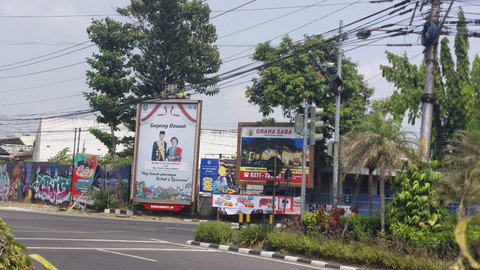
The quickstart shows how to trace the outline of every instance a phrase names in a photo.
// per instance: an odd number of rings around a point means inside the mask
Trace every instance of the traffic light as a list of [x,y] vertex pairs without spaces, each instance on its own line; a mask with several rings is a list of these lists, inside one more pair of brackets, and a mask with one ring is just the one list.
[[313,146],[315,145],[316,141],[319,141],[323,139],[323,133],[321,129],[319,132],[319,134],[317,134],[316,130],[322,128],[324,123],[320,120],[317,120],[317,117],[321,117],[322,113],[323,115],[324,109],[322,108],[316,108],[315,106],[311,106],[310,109],[310,116],[311,120],[310,125],[310,145]]
[[301,134],[303,133],[304,119],[304,114],[297,114],[295,117],[295,121],[294,128],[295,132]]

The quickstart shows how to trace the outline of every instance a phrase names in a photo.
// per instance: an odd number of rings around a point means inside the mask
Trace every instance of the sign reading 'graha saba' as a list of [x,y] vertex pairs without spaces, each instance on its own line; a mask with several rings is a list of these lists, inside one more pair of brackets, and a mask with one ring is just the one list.
[[[302,177],[303,139],[303,135],[297,134],[292,123],[277,123],[265,126],[254,123],[238,123],[238,134],[239,140],[237,154],[237,166],[240,170],[237,176],[241,183],[250,184],[263,184],[269,181],[278,181],[284,186],[288,180],[290,186],[297,187],[301,185]],[[309,161],[313,159],[313,152],[307,149],[306,158],[306,181],[307,187],[313,188],[312,173],[314,163]],[[284,176],[287,169],[291,172],[291,178],[286,181]],[[276,177],[273,177],[274,173],[269,173],[269,171],[278,173]],[[276,160],[279,162],[271,162]]]
[[198,159],[198,148],[200,128],[201,101],[181,100],[163,100],[143,103],[137,106],[137,117],[135,155],[131,198],[136,201],[140,202],[184,205],[191,204],[194,200]]

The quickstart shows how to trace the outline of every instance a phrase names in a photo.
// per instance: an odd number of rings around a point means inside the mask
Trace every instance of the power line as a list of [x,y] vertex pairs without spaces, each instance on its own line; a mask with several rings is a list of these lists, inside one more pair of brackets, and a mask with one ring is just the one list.
[[71,67],[82,64],[86,63],[86,61],[83,61],[79,62],[67,65],[49,69],[44,70],[40,71],[22,74],[13,75],[7,76],[1,76],[0,79],[8,79],[22,77],[40,74],[43,73],[54,71]]
[[24,60],[17,62],[4,65],[1,65],[0,68],[2,68],[20,64],[27,62],[28,62],[42,58],[59,53],[79,46],[90,42],[90,40],[89,40],[79,43],[78,43],[73,46],[56,51],[46,54],[42,55],[32,58]]
[[224,15],[231,12],[236,10],[242,7],[252,3],[256,1],[257,0],[252,0],[248,2],[236,7],[226,11],[222,13],[212,17],[209,19],[211,20]]

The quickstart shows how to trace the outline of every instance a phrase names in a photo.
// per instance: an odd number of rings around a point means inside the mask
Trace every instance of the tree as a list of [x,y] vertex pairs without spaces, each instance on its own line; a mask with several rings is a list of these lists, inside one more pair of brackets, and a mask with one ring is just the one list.
[[[99,53],[93,54],[92,58],[88,58],[87,61],[94,71],[87,71],[87,79],[88,85],[95,91],[91,92],[84,92],[84,96],[88,101],[91,108],[98,110],[97,121],[106,124],[110,127],[110,131],[106,132],[95,128],[90,128],[90,132],[98,139],[107,146],[109,153],[113,158],[113,162],[118,175],[120,175],[118,167],[117,149],[120,139],[115,136],[115,131],[119,131],[119,124],[131,121],[131,116],[134,115],[134,109],[130,106],[117,106],[120,104],[127,103],[132,99],[129,93],[133,90],[135,79],[130,76],[131,70],[129,67],[128,58],[135,44],[135,35],[132,27],[127,24],[124,25],[109,18],[104,20],[93,20],[90,26],[87,30],[89,37],[99,48]],[[117,193],[118,198],[122,198],[120,184],[118,184]]]
[[380,111],[373,111],[367,118],[363,118],[361,122],[343,137],[340,150],[340,156],[344,170],[356,169],[358,175],[361,174],[364,168],[368,168],[369,174],[369,215],[372,216],[372,206],[374,185],[373,184],[373,173],[376,168],[378,171],[380,183],[381,219],[381,228],[383,232],[385,228],[385,181],[390,180],[395,171],[401,168],[406,159],[414,158],[413,144],[414,146],[414,140],[408,136],[408,132],[402,129],[398,122],[392,119],[387,119],[384,112]]
[[[259,110],[266,118],[277,106],[282,109],[284,116],[291,118],[298,113],[303,113],[302,105],[304,97],[310,103],[319,107],[323,107],[325,112],[323,117],[326,124],[324,138],[329,138],[334,126],[335,104],[335,95],[330,91],[326,77],[317,70],[315,61],[326,62],[336,62],[337,52],[335,45],[331,40],[325,40],[320,36],[305,36],[305,41],[295,43],[286,35],[278,47],[273,47],[268,42],[257,45],[253,59],[264,63],[266,67],[258,72],[259,78],[253,79],[253,85],[245,92],[249,102],[259,106]],[[373,93],[373,89],[367,87],[362,75],[358,74],[357,66],[348,59],[342,59],[342,78],[343,82],[342,91],[341,117],[342,121],[340,131],[342,133],[350,129],[356,121],[359,115],[363,115],[366,111],[368,100]]]
[[[480,92],[480,58],[476,55],[471,68],[468,55],[469,45],[467,34],[468,32],[463,11],[461,9],[458,15],[457,31],[454,44],[456,64],[449,47],[449,41],[446,37],[442,39],[438,64],[435,74],[434,93],[436,100],[434,107],[432,129],[432,147],[434,159],[440,159],[443,153],[447,142],[457,130],[462,130],[479,125],[480,103],[478,96]],[[395,119],[400,120],[407,114],[409,123],[413,125],[420,116],[421,110],[421,100],[425,83],[425,59],[420,66],[411,64],[407,55],[397,56],[390,52],[386,52],[390,66],[381,66],[383,77],[388,81],[393,83],[397,89],[388,100],[386,106]]]
[[46,161],[51,162],[56,162],[61,165],[72,165],[73,163],[73,158],[69,148],[67,147],[60,151],[54,156]]
[[136,52],[131,59],[133,68],[135,69],[138,85],[134,92],[137,97],[153,97],[166,89],[167,85],[171,83],[177,84],[180,89],[189,84],[194,85],[196,90],[203,93],[210,93],[206,88],[216,83],[216,79],[207,79],[204,75],[216,73],[220,66],[220,57],[217,47],[213,45],[217,38],[215,27],[209,21],[211,11],[208,5],[199,0],[188,1],[184,0],[132,0],[128,7],[116,9],[121,15],[128,16],[134,20],[138,35]]
[[448,214],[445,205],[440,202],[436,189],[441,186],[444,180],[437,168],[438,162],[434,161],[430,163],[422,163],[419,167],[415,164],[406,167],[394,177],[395,192],[396,191],[388,208],[388,216],[391,223],[395,228],[397,223],[411,227],[420,228],[432,228],[441,226]]
[[480,129],[456,131],[453,141],[448,145],[446,154],[444,160],[446,167],[446,175],[444,185],[439,187],[439,193],[449,200],[460,202],[458,213],[460,217],[464,216],[466,205],[472,201],[480,199]]

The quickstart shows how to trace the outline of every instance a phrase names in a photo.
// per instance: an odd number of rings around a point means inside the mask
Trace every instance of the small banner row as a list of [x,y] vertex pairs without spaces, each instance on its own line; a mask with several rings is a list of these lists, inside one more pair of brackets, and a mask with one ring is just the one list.
[[216,207],[228,214],[235,214],[242,213],[244,214],[261,213],[265,211],[272,211],[274,205],[275,205],[276,213],[295,214],[299,210],[300,204],[299,197],[283,196],[276,196],[274,204],[272,195],[249,195],[227,194],[212,194],[212,207]]

